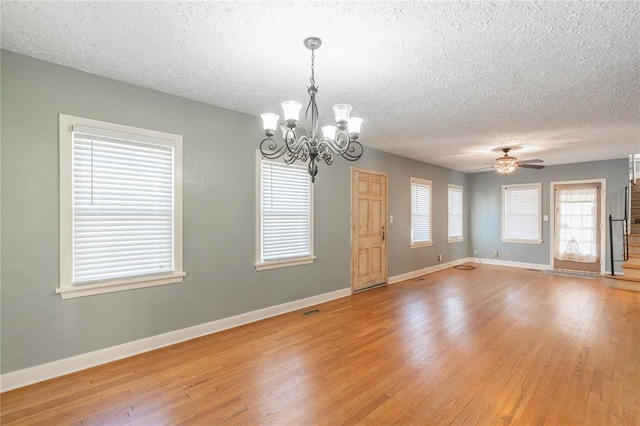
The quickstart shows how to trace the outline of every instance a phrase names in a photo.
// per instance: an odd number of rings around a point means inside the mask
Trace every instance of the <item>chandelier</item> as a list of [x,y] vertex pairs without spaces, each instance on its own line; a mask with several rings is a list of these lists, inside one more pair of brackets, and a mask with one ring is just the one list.
[[502,174],[506,176],[507,175],[514,171],[517,166],[517,159],[514,157],[508,155],[508,150],[503,154],[505,155],[496,159],[496,165],[494,166],[497,172]]
[[356,161],[362,156],[363,147],[357,140],[359,136],[362,118],[350,117],[352,107],[347,104],[338,104],[333,106],[335,116],[336,126],[331,125],[323,126],[320,133],[318,129],[319,114],[315,98],[318,90],[315,84],[314,65],[314,51],[321,46],[322,40],[317,37],[309,37],[304,40],[304,46],[311,50],[311,72],[310,85],[307,89],[310,99],[305,114],[305,120],[304,125],[306,134],[299,136],[296,130],[301,104],[295,101],[282,102],[285,124],[280,127],[282,134],[282,145],[274,139],[278,125],[279,115],[271,113],[266,113],[261,115],[266,138],[261,141],[259,148],[264,158],[273,159],[283,156],[285,163],[291,164],[298,160],[305,162],[309,159],[308,172],[313,183],[318,172],[318,164],[323,160],[328,166],[333,163],[334,155],[340,155],[350,161]]

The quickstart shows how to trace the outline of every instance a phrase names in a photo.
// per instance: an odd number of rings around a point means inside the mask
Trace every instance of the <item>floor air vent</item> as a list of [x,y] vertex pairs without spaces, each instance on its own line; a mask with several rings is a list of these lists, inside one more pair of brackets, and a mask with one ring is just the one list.
[[314,310],[307,311],[302,313],[303,316],[308,316],[319,313],[320,311],[317,309],[312,309]]

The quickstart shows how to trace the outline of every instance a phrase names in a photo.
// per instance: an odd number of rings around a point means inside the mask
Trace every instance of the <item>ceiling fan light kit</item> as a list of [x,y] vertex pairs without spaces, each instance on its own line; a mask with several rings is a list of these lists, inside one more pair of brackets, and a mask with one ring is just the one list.
[[298,160],[305,162],[309,159],[308,172],[313,183],[318,172],[318,163],[323,160],[328,166],[333,163],[334,154],[340,155],[350,161],[357,161],[362,155],[364,147],[357,141],[363,119],[358,117],[350,117],[351,105],[345,104],[337,104],[333,106],[336,125],[322,126],[320,133],[318,129],[319,114],[315,98],[318,90],[315,85],[314,64],[314,52],[322,45],[322,40],[317,37],[307,37],[303,43],[311,52],[311,72],[310,85],[307,89],[310,99],[305,112],[305,125],[306,135],[298,136],[295,130],[297,126],[301,104],[295,101],[287,101],[282,103],[285,125],[280,126],[282,134],[282,145],[274,139],[278,125],[279,115],[271,113],[266,113],[261,115],[266,138],[261,141],[260,150],[263,157],[270,159],[284,157],[285,163],[291,164]]
[[496,159],[495,164],[490,167],[496,169],[496,172],[502,174],[506,176],[511,173],[517,168],[522,168],[541,169],[545,167],[544,165],[540,165],[532,164],[530,163],[540,163],[544,161],[540,159],[535,159],[518,161],[517,158],[509,155],[509,151],[513,148],[507,147],[501,149],[504,154],[503,156]]
[[496,163],[495,168],[497,173],[500,173],[506,176],[515,170],[517,166],[517,159],[514,157],[508,155],[510,148],[503,149],[504,155],[496,159]]

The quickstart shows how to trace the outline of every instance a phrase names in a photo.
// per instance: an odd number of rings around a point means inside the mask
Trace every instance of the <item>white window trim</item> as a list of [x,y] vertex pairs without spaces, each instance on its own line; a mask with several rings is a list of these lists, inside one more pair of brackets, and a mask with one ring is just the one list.
[[[149,130],[63,114],[59,114],[59,147],[60,169],[60,286],[56,291],[64,299],[108,293],[127,290],[182,282],[186,274],[183,270],[182,213],[182,136],[158,131]],[[117,132],[131,134],[138,136],[172,141],[175,146],[174,152],[175,158],[174,180],[175,184],[174,193],[174,273],[165,275],[140,277],[129,279],[121,279],[98,283],[74,286],[72,282],[73,272],[72,258],[73,240],[73,203],[72,196],[73,174],[72,167],[73,125],[78,125],[97,128]]]
[[261,215],[262,197],[261,179],[262,165],[263,158],[259,150],[256,150],[256,219],[256,252],[255,256],[256,262],[254,265],[257,271],[268,270],[301,265],[310,264],[314,262],[316,258],[314,252],[314,185],[310,185],[310,256],[271,261],[261,261],[262,251],[262,219]]
[[[410,248],[428,247],[433,245],[433,206],[432,202],[433,198],[433,188],[432,181],[418,178],[411,177],[410,182]],[[429,219],[429,230],[430,240],[422,242],[413,242],[413,205],[412,188],[414,183],[420,185],[428,185],[430,188],[430,197],[429,204],[430,212]]]
[[[462,194],[462,232],[463,232],[462,236],[458,236],[451,238],[448,234],[448,242],[451,243],[464,241],[464,191],[463,186],[452,184],[448,184],[447,199],[447,203],[449,207],[449,190],[452,189],[459,190]],[[451,213],[448,209],[448,226],[447,230],[449,234],[451,217]]]
[[[504,242],[524,244],[542,244],[542,183],[526,183],[524,184],[519,184],[501,185],[502,192],[501,197],[502,201],[501,208],[501,218],[502,222],[501,231],[501,241]],[[536,187],[538,195],[538,234],[536,239],[515,239],[505,238],[505,216],[506,188],[509,187]]]

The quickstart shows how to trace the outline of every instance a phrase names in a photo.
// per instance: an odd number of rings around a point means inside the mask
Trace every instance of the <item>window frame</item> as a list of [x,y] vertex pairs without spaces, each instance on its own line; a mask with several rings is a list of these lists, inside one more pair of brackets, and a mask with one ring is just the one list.
[[[416,248],[432,246],[433,244],[433,188],[432,181],[429,180],[411,177],[410,180],[410,248]],[[414,216],[413,212],[414,208],[413,199],[413,189],[414,185],[427,186],[429,187],[429,210],[428,219],[429,239],[426,241],[414,241],[413,236]]]
[[[459,242],[464,240],[464,191],[463,186],[452,184],[448,184],[448,226],[447,230],[448,232],[448,242]],[[451,195],[452,191],[456,191],[460,192],[461,201],[460,222],[461,234],[458,236],[450,236],[452,214],[451,216]]]
[[256,150],[256,229],[256,250],[255,257],[256,261],[254,265],[256,271],[260,271],[309,264],[313,263],[317,257],[314,254],[314,186],[308,176],[306,166],[297,164],[291,164],[287,167],[296,167],[305,170],[305,175],[307,179],[309,187],[309,256],[264,261],[262,258],[262,167],[263,162],[268,162],[278,164],[285,164],[279,161],[276,161],[263,158],[259,150]]
[[[542,244],[542,183],[524,183],[522,184],[516,184],[502,185],[501,190],[502,206],[501,217],[502,215],[501,238],[502,242],[529,244]],[[506,236],[506,217],[507,213],[506,210],[507,204],[506,206],[507,190],[509,188],[531,188],[529,189],[535,188],[537,192],[537,216],[536,220],[537,226],[537,237],[532,239],[512,238]]]
[[[55,291],[64,299],[80,297],[182,282],[186,274],[183,269],[183,241],[182,182],[183,178],[182,167],[183,158],[182,149],[182,136],[173,134],[63,114],[59,114],[59,154],[60,180],[59,184],[60,218],[60,268],[59,287]],[[173,192],[173,271],[165,275],[141,276],[130,278],[117,278],[90,284],[73,284],[73,219],[74,215],[73,200],[73,125],[90,127],[107,131],[122,133],[132,136],[139,136],[141,140],[148,138],[159,139],[170,142],[174,147]]]

